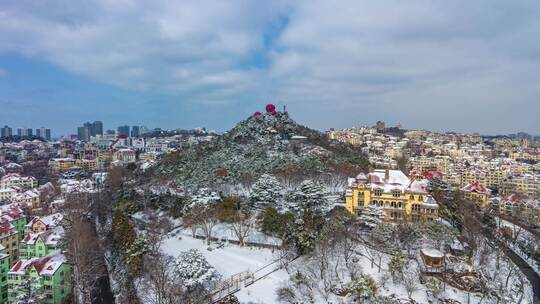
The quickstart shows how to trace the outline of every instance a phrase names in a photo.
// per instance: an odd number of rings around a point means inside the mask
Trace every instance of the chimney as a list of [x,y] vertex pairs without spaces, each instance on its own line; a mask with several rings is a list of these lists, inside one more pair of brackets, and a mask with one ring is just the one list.
[[388,181],[389,179],[389,169],[385,169],[385,181]]

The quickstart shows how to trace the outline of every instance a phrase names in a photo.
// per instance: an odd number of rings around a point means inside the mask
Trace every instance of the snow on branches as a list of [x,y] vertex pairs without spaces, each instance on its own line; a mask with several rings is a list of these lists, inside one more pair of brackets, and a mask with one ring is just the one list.
[[313,212],[317,210],[325,211],[329,211],[330,207],[330,204],[326,197],[326,194],[322,185],[311,180],[304,180],[301,185],[299,189],[298,189],[292,193],[291,198],[288,202],[288,207],[291,211],[298,212]]
[[382,208],[375,205],[368,205],[368,207],[363,210],[359,218],[360,223],[361,223],[366,226],[372,228],[374,228],[382,222],[384,218],[384,212]]
[[190,249],[190,250],[181,252],[177,258],[175,265],[175,269],[179,277],[188,289],[192,289],[201,286],[207,288],[219,280],[220,276],[216,269],[206,261],[205,257],[196,249]]
[[263,209],[267,207],[273,207],[278,208],[281,202],[282,198],[282,187],[278,181],[273,175],[268,174],[264,174],[252,185],[252,191],[250,196],[250,200],[254,203],[255,207],[259,209]]

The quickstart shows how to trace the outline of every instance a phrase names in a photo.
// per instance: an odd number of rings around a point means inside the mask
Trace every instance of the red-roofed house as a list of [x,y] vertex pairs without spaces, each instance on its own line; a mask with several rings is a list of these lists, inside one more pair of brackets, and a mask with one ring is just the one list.
[[26,224],[25,231],[28,232],[33,232],[33,233],[45,231],[51,229],[58,227],[61,223],[63,219],[63,215],[60,213],[56,213],[45,216],[37,217],[32,218],[28,224]]
[[5,249],[5,253],[10,255],[10,264],[16,260],[18,256],[18,251],[19,241],[18,232],[15,226],[11,224],[9,220],[3,216],[0,219],[0,243]]
[[3,176],[0,180],[0,188],[7,188],[15,186],[24,189],[29,189],[37,187],[37,181],[34,177],[30,176],[21,176],[20,174],[16,173],[11,173]]
[[16,303],[16,298],[23,295],[25,288],[20,288],[30,279],[34,279],[32,286],[36,292],[40,293],[45,300],[43,303],[59,304],[65,301],[71,291],[71,268],[67,262],[67,258],[62,253],[54,253],[40,258],[22,259],[18,261],[13,265],[8,273],[8,291],[9,303]]
[[488,199],[489,195],[491,192],[491,190],[485,187],[478,182],[476,181],[477,182],[470,183],[464,186],[461,190],[464,194],[464,197],[469,200],[479,202],[481,207],[484,208],[488,206]]

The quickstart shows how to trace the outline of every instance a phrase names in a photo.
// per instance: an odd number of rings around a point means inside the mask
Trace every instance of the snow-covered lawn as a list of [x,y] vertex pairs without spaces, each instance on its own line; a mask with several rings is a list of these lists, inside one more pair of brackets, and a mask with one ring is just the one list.
[[[198,249],[205,257],[210,264],[215,267],[224,278],[245,271],[255,271],[275,260],[276,256],[271,249],[265,249],[242,247],[235,245],[227,244],[222,248],[217,248],[212,244],[213,251],[207,250],[206,241],[193,238],[182,233],[178,236],[172,236],[165,240],[162,246],[162,250],[167,254],[176,257],[181,251],[185,251],[191,249]],[[288,279],[287,274],[283,269],[275,272],[263,279],[246,288],[241,289],[236,295],[242,303],[252,302],[259,303],[276,303],[275,291],[282,283]]]
[[[257,243],[258,244],[277,245],[277,246],[281,245],[281,240],[270,236],[266,235],[260,231],[253,229],[250,233],[245,239],[245,242]],[[219,223],[215,226],[212,231],[212,237],[217,238],[221,240],[233,240],[238,241],[238,238],[231,227],[226,224]],[[187,228],[180,230],[176,230],[179,234],[188,236],[192,235],[192,230]],[[201,237],[205,236],[202,229],[198,229],[196,235]]]
[[[224,279],[241,272],[248,271],[254,272],[276,260],[278,256],[278,250],[243,247],[227,243],[223,248],[217,248],[215,243],[210,246],[214,249],[209,251],[205,240],[191,238],[187,230],[178,230],[172,232],[162,245],[162,249],[165,253],[175,257],[182,251],[197,249],[203,254],[209,263],[217,269]],[[248,287],[240,290],[236,295],[241,303],[277,303],[276,290],[280,287],[286,285],[290,278],[289,274],[282,268]],[[358,263],[361,267],[363,273],[372,276],[377,284],[379,294],[388,296],[393,294],[402,299],[407,299],[407,293],[403,284],[394,284],[387,269],[390,256],[384,255],[382,259],[382,268],[379,273],[377,266],[371,267],[371,261],[365,255],[358,257]],[[471,294],[469,300],[466,292],[447,286],[444,297],[453,299],[463,303],[479,303],[481,295]],[[426,294],[426,287],[418,282],[416,291],[412,293],[412,298],[419,303],[428,303],[428,298]],[[305,256],[294,262],[289,269],[293,274],[295,269],[302,269],[302,265],[306,263]],[[416,261],[411,260],[407,266],[410,271],[417,267]],[[334,296],[330,298],[337,303],[344,299]],[[276,267],[275,263],[263,271],[269,270]],[[325,303],[322,299],[318,298],[316,303]],[[357,248],[360,252],[364,251],[361,245]],[[532,286],[528,285],[526,295]],[[523,298],[528,300],[530,294]]]

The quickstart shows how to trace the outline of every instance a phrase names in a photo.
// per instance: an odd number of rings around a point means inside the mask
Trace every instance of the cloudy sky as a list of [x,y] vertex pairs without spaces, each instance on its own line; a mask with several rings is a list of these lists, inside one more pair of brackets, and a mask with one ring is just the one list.
[[167,128],[204,126],[223,131],[270,102],[286,106],[292,116],[302,123],[321,130],[371,124],[380,119],[412,128],[476,132],[493,134],[523,131],[540,134],[540,1],[532,0],[350,1],[204,1],[66,0],[62,1],[0,0],[0,124],[35,127],[49,126],[56,135],[74,133],[76,126],[87,120],[103,120],[107,129],[125,124]]

